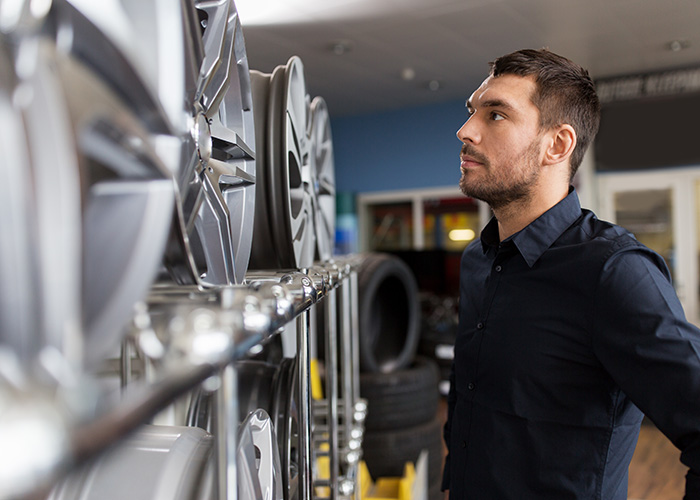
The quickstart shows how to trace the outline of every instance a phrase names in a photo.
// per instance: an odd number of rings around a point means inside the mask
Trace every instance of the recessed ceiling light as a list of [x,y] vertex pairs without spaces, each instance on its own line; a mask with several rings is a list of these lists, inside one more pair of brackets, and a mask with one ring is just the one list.
[[666,46],[667,50],[674,52],[678,52],[686,49],[690,47],[690,40],[674,40],[667,43]]
[[415,70],[411,67],[406,67],[401,70],[401,78],[406,81],[410,81],[414,79],[416,75],[416,74]]
[[437,91],[441,89],[442,88],[442,84],[439,80],[435,79],[428,82],[428,86],[429,90],[433,91]]
[[333,53],[337,55],[344,55],[352,50],[354,46],[354,41],[347,39],[340,39],[331,42],[330,47]]

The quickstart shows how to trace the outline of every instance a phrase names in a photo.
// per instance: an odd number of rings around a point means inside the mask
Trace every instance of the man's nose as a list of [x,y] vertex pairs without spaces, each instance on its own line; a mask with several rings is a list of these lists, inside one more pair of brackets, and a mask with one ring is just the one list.
[[474,121],[471,116],[462,126],[457,132],[458,139],[464,143],[468,142],[474,144],[478,144],[480,141],[480,134]]

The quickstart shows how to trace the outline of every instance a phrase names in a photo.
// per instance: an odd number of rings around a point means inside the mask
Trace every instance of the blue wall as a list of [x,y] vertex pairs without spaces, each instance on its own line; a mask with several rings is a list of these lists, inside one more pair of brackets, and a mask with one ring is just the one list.
[[337,192],[363,192],[438,187],[457,185],[460,176],[458,154],[461,145],[455,134],[467,117],[464,99],[424,107],[410,108],[367,115],[332,118],[332,128]]

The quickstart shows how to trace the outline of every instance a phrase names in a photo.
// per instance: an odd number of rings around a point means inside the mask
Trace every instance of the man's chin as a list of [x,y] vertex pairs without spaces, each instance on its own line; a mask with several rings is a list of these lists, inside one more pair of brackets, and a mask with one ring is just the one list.
[[468,183],[466,179],[464,173],[459,182],[459,187],[463,194],[468,197],[484,201],[479,195],[477,190],[475,191],[473,186]]

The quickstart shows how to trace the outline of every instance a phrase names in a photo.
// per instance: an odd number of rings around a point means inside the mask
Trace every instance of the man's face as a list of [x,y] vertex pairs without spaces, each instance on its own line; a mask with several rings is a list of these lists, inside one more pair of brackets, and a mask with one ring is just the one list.
[[542,136],[539,125],[539,111],[530,99],[537,86],[533,78],[511,75],[487,78],[472,95],[467,104],[471,116],[456,134],[463,143],[460,156],[461,164],[460,188],[465,195],[483,200],[496,209],[518,200],[527,199],[540,174]]

